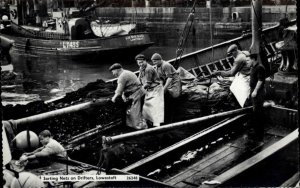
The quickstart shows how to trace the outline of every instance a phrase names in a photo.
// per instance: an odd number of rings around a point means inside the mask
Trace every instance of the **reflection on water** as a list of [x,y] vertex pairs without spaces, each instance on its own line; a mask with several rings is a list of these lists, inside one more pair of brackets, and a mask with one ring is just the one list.
[[[49,100],[61,96],[69,92],[74,91],[86,85],[87,83],[95,81],[98,79],[108,80],[113,78],[112,74],[108,71],[109,66],[116,61],[114,61],[99,59],[93,57],[89,57],[79,60],[64,59],[57,56],[46,56],[40,57],[34,56],[30,56],[26,54],[11,54],[14,67],[14,71],[17,75],[16,79],[8,86],[2,86],[2,90],[7,93],[1,95],[3,104],[12,103],[20,103],[23,99],[23,103],[30,102],[36,100]],[[175,57],[178,40],[169,40],[162,45],[152,46],[143,52],[149,60],[152,54],[156,52],[162,54],[163,58],[167,60]],[[185,53],[188,53],[210,45],[206,38],[201,40],[186,45],[191,47],[185,49]],[[133,70],[134,71],[139,69],[133,57],[131,60],[121,60],[117,61],[122,64],[125,69]],[[225,40],[215,40],[214,43],[218,43]]]

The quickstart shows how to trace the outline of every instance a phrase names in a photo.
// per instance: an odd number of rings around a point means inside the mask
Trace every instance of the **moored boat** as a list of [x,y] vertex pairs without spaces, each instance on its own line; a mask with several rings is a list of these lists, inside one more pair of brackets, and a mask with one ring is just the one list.
[[14,40],[13,47],[11,51],[17,53],[35,55],[49,55],[73,58],[84,57],[91,55],[95,56],[108,57],[118,57],[120,58],[125,55],[133,56],[149,47],[154,43],[150,41],[149,35],[146,33],[138,33],[136,34],[129,34],[120,36],[116,36],[101,38],[92,39],[70,40],[58,40],[50,39],[52,40],[39,39],[23,37],[19,37],[4,35],[3,36]]
[[[30,10],[34,6],[29,3],[27,7],[22,3],[17,3],[9,6],[11,14],[11,21],[9,24],[8,16],[1,24],[1,35],[14,41],[12,51],[17,53],[42,56],[43,55],[51,55],[71,58],[75,59],[81,56],[85,57],[91,55],[101,57],[119,57],[123,55],[126,55],[131,57],[144,50],[153,44],[150,39],[148,33],[136,32],[136,24],[132,23],[116,24],[101,23],[97,22],[98,19],[88,13],[88,11],[83,11],[69,7],[54,11],[51,12],[51,17],[48,16],[47,9],[43,9],[36,14],[36,19],[29,11],[26,20],[23,14],[21,14],[24,8]],[[34,7],[43,5],[37,3]]]

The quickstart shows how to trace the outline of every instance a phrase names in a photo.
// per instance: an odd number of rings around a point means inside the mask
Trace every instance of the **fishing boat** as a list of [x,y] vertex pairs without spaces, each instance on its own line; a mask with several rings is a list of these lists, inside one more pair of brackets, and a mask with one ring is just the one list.
[[[90,125],[95,126],[90,121],[94,116],[95,108],[90,109],[96,105],[110,107],[109,98],[113,93],[115,86],[115,79],[105,83],[99,82],[97,87],[90,85],[86,86],[92,90],[111,88],[108,93],[98,92],[92,94],[99,100],[91,100],[91,96],[85,103],[82,98],[89,95],[90,91],[81,90],[77,92],[71,93],[62,99],[51,102],[47,105],[39,107],[44,113],[28,117],[26,116],[16,120],[4,121],[11,126],[17,126],[21,129],[32,128],[41,126],[55,125],[54,129],[64,131],[59,126],[63,124],[71,127],[64,126],[64,130],[68,128],[67,132],[74,128],[74,122],[78,123],[78,129],[87,131],[83,133],[79,131],[77,136],[71,137],[71,144],[79,145],[79,149],[84,151],[88,144],[97,146],[97,153],[100,149],[111,161],[107,161],[106,169],[114,168],[119,157],[129,153],[125,163],[130,163],[120,171],[140,174],[160,181],[163,185],[181,187],[191,186],[224,185],[228,186],[235,185],[254,185],[244,180],[251,174],[248,170],[257,171],[256,166],[274,163],[274,157],[281,156],[283,151],[291,152],[291,162],[293,168],[274,184],[265,185],[270,186],[284,185],[284,181],[295,173],[297,154],[293,153],[298,137],[296,128],[297,124],[297,110],[274,106],[267,109],[267,116],[270,120],[265,129],[266,136],[263,144],[252,142],[247,133],[248,128],[244,124],[248,119],[247,114],[251,113],[252,107],[245,108],[213,113],[206,116],[196,117],[155,128],[139,131],[124,131],[120,125],[121,118],[117,116],[121,107],[111,108],[109,112],[102,109],[98,112],[97,120],[106,120],[104,114],[108,114],[118,121],[110,122],[95,127],[91,129]],[[233,58],[224,58],[227,47],[233,43],[246,44],[251,45],[250,36],[244,36],[221,44],[183,56],[180,60],[176,58],[168,61],[186,68],[201,82],[207,80],[213,70],[226,70],[232,68]],[[280,51],[274,46],[279,37],[270,33],[277,33],[281,27],[277,26],[263,31],[269,44],[265,47],[270,51],[269,61],[276,59],[275,64],[282,60]],[[178,128],[193,129],[189,136],[179,134],[185,132]],[[213,167],[219,161],[223,161],[222,165],[215,167],[212,174],[206,171]],[[84,122],[78,118],[78,114],[87,117]],[[147,146],[149,151],[138,153],[137,150],[146,150]],[[179,179],[183,177],[196,180],[194,181]],[[168,161],[157,167],[158,162]],[[190,166],[187,162],[192,161],[195,166]],[[153,147],[160,142],[165,145]],[[136,162],[131,161],[139,158],[143,160]],[[284,167],[290,168],[287,164],[282,163]],[[181,172],[168,172],[169,169]],[[53,118],[52,123],[45,121]],[[200,165],[203,169],[195,170]],[[90,181],[86,186],[93,186]],[[256,181],[260,181],[259,177],[255,177]],[[285,90],[293,91],[292,87]],[[73,111],[72,118],[68,115]],[[199,156],[200,161],[194,161]],[[60,114],[63,118],[57,119]],[[174,140],[174,135],[179,136]],[[239,177],[244,177],[238,182]],[[181,149],[189,149],[181,152]],[[85,158],[89,159],[85,152]],[[195,176],[190,177],[193,172]],[[171,183],[173,176],[175,180]],[[275,161],[280,160],[276,157]],[[110,133],[104,132],[110,130]],[[60,136],[67,133],[61,133]],[[213,159],[221,159],[216,161]]]
[[[36,55],[40,56],[45,55],[51,55],[65,57],[70,57],[75,59],[81,56],[84,57],[91,55],[105,57],[120,57],[123,55],[132,56],[144,50],[153,44],[150,39],[148,33],[136,32],[136,24],[132,23],[114,24],[100,22],[97,18],[93,19],[88,16],[86,11],[76,11],[70,8],[65,8],[58,11],[52,11],[51,17],[45,16],[46,13],[40,12],[37,15],[36,22],[24,24],[28,21],[23,18],[21,12],[24,11],[24,3],[17,4],[10,6],[11,18],[11,22],[1,29],[1,36],[14,41],[12,51],[22,54]],[[29,4],[27,8],[31,9]],[[42,21],[43,19],[43,23],[37,23]],[[45,15],[43,17],[38,15]]]

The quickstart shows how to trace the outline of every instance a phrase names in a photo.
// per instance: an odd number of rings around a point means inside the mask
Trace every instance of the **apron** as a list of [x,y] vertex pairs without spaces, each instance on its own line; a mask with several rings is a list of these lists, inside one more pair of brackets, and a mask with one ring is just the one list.
[[241,107],[244,107],[246,101],[250,94],[250,76],[247,76],[243,74],[239,73],[237,73],[230,87],[230,90],[234,95]]
[[146,91],[145,99],[143,107],[143,117],[148,120],[152,121],[154,125],[159,124],[164,122],[164,93],[162,85],[158,85],[152,89]]
[[147,125],[144,118],[143,119],[142,110],[142,97],[144,94],[142,90],[140,89],[138,89],[138,90],[127,98],[130,100],[132,100],[132,104],[127,106],[126,113],[126,125],[133,128],[138,130],[147,128]]

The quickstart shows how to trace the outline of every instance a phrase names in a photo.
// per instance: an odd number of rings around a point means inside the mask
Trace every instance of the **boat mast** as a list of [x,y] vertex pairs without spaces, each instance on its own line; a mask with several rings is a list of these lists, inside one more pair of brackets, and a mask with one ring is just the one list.
[[250,52],[253,53],[259,54],[260,52],[260,47],[262,28],[262,0],[251,0],[251,5],[252,23],[252,43],[250,47]]

